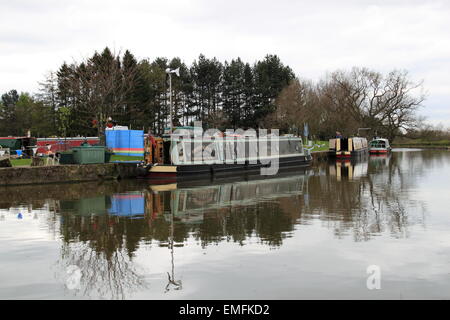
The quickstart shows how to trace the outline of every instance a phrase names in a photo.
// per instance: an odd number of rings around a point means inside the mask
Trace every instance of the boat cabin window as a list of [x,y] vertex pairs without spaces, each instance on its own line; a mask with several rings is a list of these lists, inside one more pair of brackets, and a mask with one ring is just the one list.
[[301,142],[302,141],[290,139],[288,140],[279,139],[279,154],[281,155],[298,154],[303,152],[303,146]]
[[[221,162],[231,160],[256,160],[256,157],[273,156],[278,155],[282,156],[303,154],[304,151],[301,139],[279,139],[277,143],[272,146],[274,142],[270,139],[264,140],[260,140],[246,136],[244,139],[220,139],[209,141],[203,141],[203,144],[197,145],[192,139],[180,139],[173,144],[173,155],[172,159],[173,164],[186,164],[192,161],[196,162],[199,160],[207,163],[212,162]],[[259,143],[267,144],[267,148],[265,152],[259,149]],[[200,155],[200,159],[194,159],[194,154]],[[166,150],[170,148],[165,148]],[[200,148],[200,150],[195,150]]]
[[375,140],[377,141],[372,141],[371,143],[371,147],[376,148],[386,148],[386,144],[385,141]]

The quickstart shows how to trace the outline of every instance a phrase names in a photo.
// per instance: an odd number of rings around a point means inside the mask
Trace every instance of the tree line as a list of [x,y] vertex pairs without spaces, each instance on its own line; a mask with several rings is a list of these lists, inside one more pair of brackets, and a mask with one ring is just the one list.
[[200,55],[189,67],[179,58],[137,59],[128,49],[122,54],[113,53],[109,47],[80,62],[64,63],[54,72],[50,72],[40,84],[40,91],[33,95],[12,90],[1,95],[0,112],[0,136],[25,134],[29,129],[33,136],[79,136],[102,135],[109,118],[120,124],[161,134],[169,123],[169,87],[166,69],[180,69],[180,75],[172,77],[173,125],[192,125],[194,121],[201,120],[205,128],[279,128],[282,133],[302,133],[304,124],[308,123],[311,132],[322,139],[330,137],[339,131],[347,135],[353,135],[361,128],[371,128],[380,134],[392,138],[416,124],[418,120],[416,112],[426,97],[420,92],[423,84],[411,82],[407,72],[395,70],[386,75],[364,68],[355,68],[349,71],[335,71],[316,83],[301,79],[275,55],[269,55],[251,64],[238,58],[223,62]]
[[267,117],[271,126],[281,128],[285,131],[296,129],[301,133],[304,123],[308,123],[310,131],[323,139],[331,136],[337,131],[346,136],[359,135],[378,135],[392,140],[398,136],[407,134],[422,126],[424,118],[417,115],[418,109],[423,106],[425,99],[422,82],[412,82],[406,70],[394,70],[384,75],[378,72],[364,68],[355,67],[349,71],[339,70],[329,74],[317,83],[306,80],[296,79],[283,89],[276,101],[277,109]]

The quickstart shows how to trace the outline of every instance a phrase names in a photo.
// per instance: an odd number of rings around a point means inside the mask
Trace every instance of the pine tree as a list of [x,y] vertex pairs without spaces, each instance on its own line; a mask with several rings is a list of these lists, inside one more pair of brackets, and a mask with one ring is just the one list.
[[194,98],[196,101],[197,109],[197,118],[202,121],[203,121],[207,127],[211,117],[214,117],[216,112],[221,110],[221,87],[223,66],[216,58],[210,59],[205,58],[205,56],[201,54],[199,57],[198,62],[194,61],[191,71],[194,87]]
[[245,128],[247,127],[251,127],[253,122],[254,116],[254,108],[255,110],[254,101],[254,94],[255,90],[253,70],[249,63],[246,63],[244,69],[243,97],[243,117],[240,125]]
[[14,135],[19,135],[21,131],[17,126],[17,122],[16,105],[19,99],[19,96],[16,90],[13,89],[6,93],[1,96],[0,115],[0,133],[5,136]]
[[276,108],[274,103],[275,99],[279,94],[283,88],[287,86],[296,77],[292,71],[288,66],[284,66],[276,55],[267,55],[263,61],[258,61],[254,66],[254,71],[253,71],[255,83],[255,94],[254,115],[253,120],[255,125],[261,126],[264,118]]
[[231,63],[225,62],[223,78],[223,86],[222,93],[224,114],[227,115],[228,120],[228,124],[230,127],[235,129],[242,126],[242,117],[244,112],[243,108],[244,104],[244,77],[245,65],[238,57],[236,60],[232,60]]
[[51,112],[51,122],[53,127],[52,134],[58,134],[58,124],[57,117],[58,103],[57,90],[58,92],[57,75],[53,72],[49,72],[46,77],[45,82],[39,82],[40,88],[39,93],[36,98],[44,105],[50,108]]

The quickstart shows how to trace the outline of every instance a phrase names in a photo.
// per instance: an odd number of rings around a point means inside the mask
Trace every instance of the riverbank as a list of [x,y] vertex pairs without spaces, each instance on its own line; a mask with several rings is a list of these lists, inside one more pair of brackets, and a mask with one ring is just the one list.
[[415,139],[411,139],[403,138],[401,139],[397,139],[393,141],[392,146],[392,147],[399,148],[412,148],[433,149],[439,149],[446,150],[450,149],[450,140],[435,140]]
[[395,148],[411,148],[426,149],[445,150],[450,150],[450,146],[440,145],[430,145],[412,144],[393,144],[392,147]]
[[[127,161],[134,161],[139,160],[139,161],[143,160],[143,157],[127,156],[116,155],[112,155],[110,161],[111,162],[115,162],[122,161],[126,162]],[[10,161],[13,167],[24,166],[30,166],[32,161],[31,159],[10,159]]]
[[41,166],[37,167],[26,166],[22,167],[0,168],[0,186],[19,185],[43,184],[52,183],[75,182],[104,180],[123,179],[137,177],[136,164],[128,163],[106,163],[104,164],[70,165]]
[[[137,167],[135,163],[119,162],[113,163],[78,165],[64,165],[42,166],[33,167],[29,166],[15,166],[7,168],[0,168],[0,186],[21,185],[46,184],[54,183],[77,182],[120,179],[137,178]],[[328,160],[328,151],[312,151],[313,164],[322,161]]]

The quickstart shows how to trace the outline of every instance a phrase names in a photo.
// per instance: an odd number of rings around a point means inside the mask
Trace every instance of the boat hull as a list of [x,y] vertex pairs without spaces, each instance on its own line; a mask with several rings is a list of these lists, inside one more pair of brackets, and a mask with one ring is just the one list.
[[390,149],[384,148],[371,148],[370,150],[369,148],[369,153],[372,154],[386,154],[390,152]]
[[[176,181],[186,180],[203,179],[210,176],[219,177],[233,176],[245,174],[259,174],[261,168],[270,166],[271,164],[256,163],[252,164],[247,162],[242,164],[217,164],[183,165],[158,165],[147,168],[143,168],[140,178],[155,180],[166,183]],[[279,170],[306,168],[312,164],[312,156],[308,155],[309,156],[298,156],[282,158],[279,158]]]
[[357,150],[349,151],[329,151],[329,155],[330,157],[334,157],[338,159],[355,158],[362,157],[368,154],[368,149],[366,148]]

